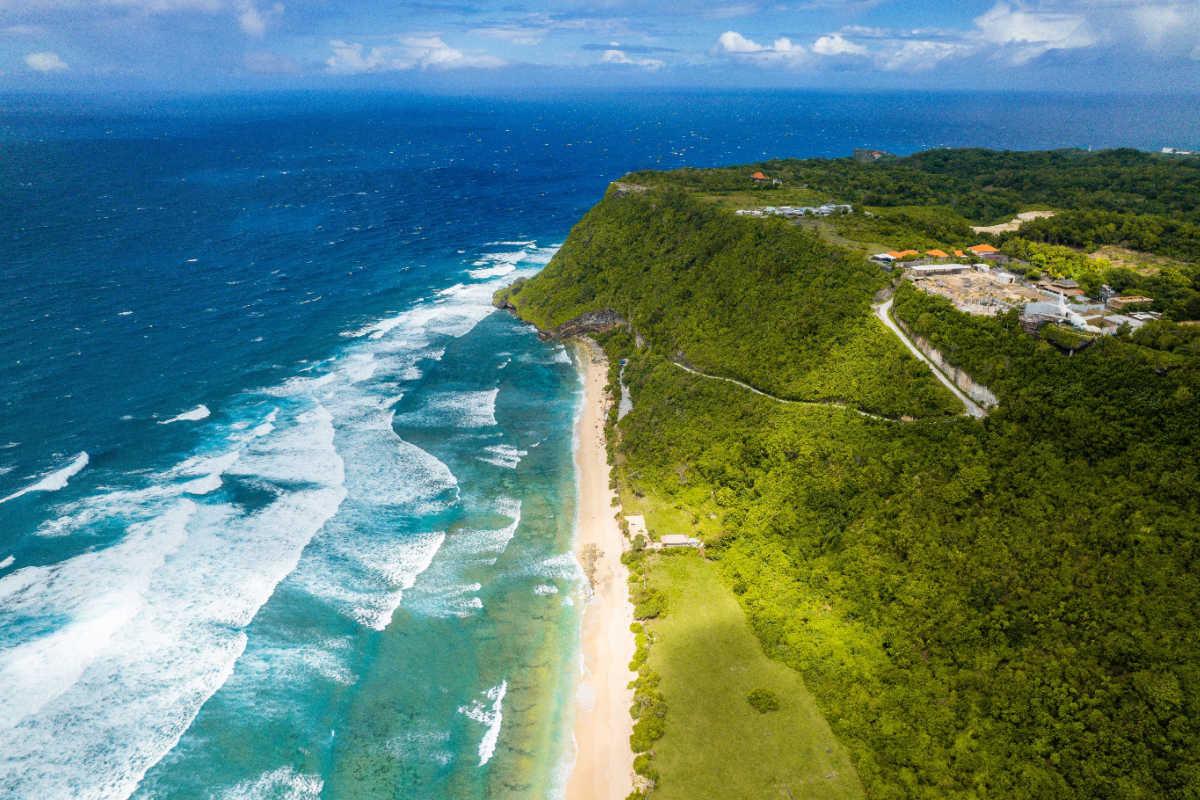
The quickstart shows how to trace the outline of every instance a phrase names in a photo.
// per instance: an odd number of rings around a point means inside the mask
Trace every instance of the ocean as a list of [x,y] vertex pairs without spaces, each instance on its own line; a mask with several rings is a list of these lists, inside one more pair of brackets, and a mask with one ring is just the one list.
[[633,169],[742,163],[769,157],[843,156],[864,145],[903,154],[930,147],[1193,146],[1200,138],[1200,122],[1187,106],[1151,97],[794,92],[606,94],[565,92],[536,99],[274,94],[215,97],[0,97],[0,378],[0,796],[18,798],[547,798],[560,796],[572,760],[571,718],[584,587],[571,551],[575,501],[572,441],[581,383],[567,351],[489,305],[493,290],[541,268],[610,181]]

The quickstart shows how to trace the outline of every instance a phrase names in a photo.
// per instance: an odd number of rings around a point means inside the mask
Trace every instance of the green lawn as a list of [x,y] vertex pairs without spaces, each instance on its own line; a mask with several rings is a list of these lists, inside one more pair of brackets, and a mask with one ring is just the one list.
[[[719,581],[715,565],[690,552],[654,557],[647,571],[650,582],[668,596],[667,615],[647,626],[655,636],[648,663],[661,675],[661,689],[668,705],[665,736],[654,745],[654,765],[662,776],[652,800],[742,799],[847,800],[865,797],[857,776],[796,671],[765,657],[732,592]],[[754,688],[768,689],[780,697],[781,709],[760,715],[745,699]]]

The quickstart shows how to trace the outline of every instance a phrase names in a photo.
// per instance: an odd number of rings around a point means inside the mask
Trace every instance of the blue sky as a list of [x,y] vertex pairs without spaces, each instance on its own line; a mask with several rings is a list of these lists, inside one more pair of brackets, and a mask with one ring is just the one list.
[[998,0],[804,0],[784,3],[596,0],[545,4],[453,0],[0,0],[0,88],[23,90],[158,88],[189,90],[251,88],[395,88],[438,91],[517,90],[562,87],[750,87],[1200,91],[1200,2],[1171,0]]

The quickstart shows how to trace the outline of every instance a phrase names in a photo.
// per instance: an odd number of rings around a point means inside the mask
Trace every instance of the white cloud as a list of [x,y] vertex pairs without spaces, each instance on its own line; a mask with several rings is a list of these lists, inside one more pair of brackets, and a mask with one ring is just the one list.
[[724,55],[746,63],[777,63],[796,65],[803,63],[808,57],[808,52],[803,46],[792,43],[790,39],[783,37],[778,38],[770,45],[762,45],[734,31],[730,30],[720,35],[714,48],[714,52],[719,55]]
[[1013,64],[1024,64],[1051,50],[1087,48],[1099,42],[1082,14],[1029,11],[1011,6],[1004,2],[999,2],[987,12],[974,20],[977,36],[986,42],[999,45],[1011,45],[1015,47],[1009,55]]
[[265,34],[268,24],[282,16],[284,9],[282,3],[276,3],[269,9],[261,12],[251,0],[238,0],[237,13],[239,26],[245,34],[255,37],[261,37]]
[[329,43],[334,52],[326,61],[326,68],[330,73],[345,74],[415,70],[442,70],[464,68],[493,68],[502,66],[507,62],[489,55],[468,55],[446,44],[438,35],[411,35],[398,37],[398,44],[367,47],[360,43],[333,40]]
[[614,49],[604,51],[601,62],[608,64],[617,64],[637,66],[650,71],[655,71],[664,67],[666,63],[662,60],[651,58],[632,58],[623,51]]
[[891,47],[876,54],[876,64],[879,69],[887,71],[919,72],[931,69],[944,60],[956,56],[966,56],[970,51],[970,47],[951,43],[922,40],[911,40],[898,47]]
[[836,33],[819,37],[812,45],[812,51],[820,55],[830,56],[847,55],[865,55],[868,51],[866,47],[852,42],[844,38],[841,34]]
[[758,13],[760,6],[753,4],[736,5],[719,7],[708,10],[704,12],[703,16],[710,19],[730,19],[740,17],[749,16]]
[[69,66],[55,52],[36,52],[26,55],[24,60],[28,67],[35,71],[45,73],[64,71],[68,70]]

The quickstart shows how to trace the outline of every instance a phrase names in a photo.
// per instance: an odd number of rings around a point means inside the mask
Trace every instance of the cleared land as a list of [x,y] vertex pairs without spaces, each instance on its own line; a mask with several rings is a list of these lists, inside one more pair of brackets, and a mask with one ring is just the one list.
[[975,233],[985,233],[996,234],[1015,231],[1019,229],[1021,223],[1034,219],[1052,217],[1056,212],[1045,210],[1034,210],[1018,213],[1016,217],[1008,222],[989,226],[973,226],[972,229]]
[[[865,797],[855,770],[818,710],[799,674],[785,665],[767,658],[731,591],[719,581],[716,566],[691,550],[653,557],[647,571],[650,582],[667,596],[667,615],[647,626],[654,636],[649,663],[659,674],[668,709],[665,736],[654,745],[655,766],[666,778],[654,792],[654,800],[690,800],[714,796],[730,800],[774,798],[801,800],[849,800]],[[747,703],[747,693],[758,687],[775,693],[781,702],[779,710],[762,714]]]

